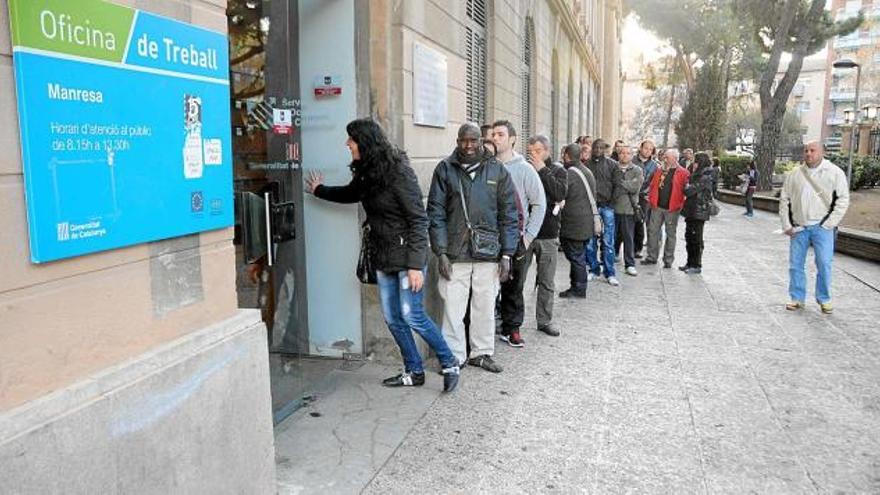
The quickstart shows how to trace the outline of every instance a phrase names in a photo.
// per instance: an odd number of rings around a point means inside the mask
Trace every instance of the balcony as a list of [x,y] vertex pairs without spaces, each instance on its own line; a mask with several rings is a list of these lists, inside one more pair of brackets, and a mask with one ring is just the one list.
[[826,125],[831,126],[837,126],[842,125],[846,122],[845,121],[843,117],[839,117],[831,116],[826,119]]

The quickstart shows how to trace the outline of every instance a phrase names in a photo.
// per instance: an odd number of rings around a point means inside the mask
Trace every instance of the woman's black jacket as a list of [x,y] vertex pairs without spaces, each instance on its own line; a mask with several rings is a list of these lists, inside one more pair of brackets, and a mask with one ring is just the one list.
[[315,191],[315,197],[338,203],[352,203],[361,202],[366,213],[367,222],[370,227],[370,241],[374,253],[373,264],[376,269],[385,272],[396,272],[409,269],[420,270],[427,264],[428,219],[425,210],[417,178],[407,159],[403,157],[402,162],[392,168],[387,180],[387,187],[370,191],[363,178],[357,174],[348,185],[335,187],[321,185]]
[[710,204],[713,200],[713,185],[714,179],[711,167],[702,167],[693,172],[689,178],[689,182],[685,189],[686,200],[681,214],[687,219],[709,221],[710,213]]

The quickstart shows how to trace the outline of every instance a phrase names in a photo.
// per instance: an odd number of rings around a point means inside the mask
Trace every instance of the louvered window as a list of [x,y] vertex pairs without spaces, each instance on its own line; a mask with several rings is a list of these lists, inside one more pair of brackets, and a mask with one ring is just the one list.
[[551,134],[550,138],[553,146],[553,150],[557,150],[560,148],[559,143],[559,131],[558,127],[559,115],[559,85],[557,53],[554,51],[552,56],[551,77]]
[[569,75],[568,89],[566,101],[567,111],[567,124],[568,142],[574,142],[574,82],[572,73],[570,70]]
[[487,118],[487,12],[485,0],[466,0],[467,21],[465,31],[465,53],[467,58],[466,75],[466,120],[480,124],[486,123]]
[[527,18],[524,32],[523,41],[523,50],[521,76],[522,85],[521,102],[521,122],[520,141],[523,152],[527,152],[528,145],[528,141],[531,136],[532,122],[532,55],[533,29],[530,20]]

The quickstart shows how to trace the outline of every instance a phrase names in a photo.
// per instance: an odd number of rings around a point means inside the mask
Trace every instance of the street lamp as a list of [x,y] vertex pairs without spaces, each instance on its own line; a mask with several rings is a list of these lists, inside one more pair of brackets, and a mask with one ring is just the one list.
[[[849,69],[856,68],[857,73],[856,76],[854,112],[857,112],[859,107],[859,97],[860,75],[861,68],[859,64],[852,59],[848,58],[843,58],[833,62],[833,67],[837,69]],[[853,126],[851,133],[848,162],[847,174],[848,184],[852,184],[853,149],[856,145],[855,140],[856,131],[858,127],[858,120],[857,115],[854,115]]]

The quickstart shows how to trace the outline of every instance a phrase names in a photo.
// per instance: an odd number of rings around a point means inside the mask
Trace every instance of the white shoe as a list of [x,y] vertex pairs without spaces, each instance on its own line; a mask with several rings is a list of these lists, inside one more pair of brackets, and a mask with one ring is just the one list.
[[629,266],[631,267],[626,267],[625,272],[628,275],[632,276],[636,276],[639,274],[634,266]]
[[595,275],[591,272],[588,272],[588,273],[587,277],[588,281],[593,281],[595,279]]
[[620,283],[617,278],[612,276],[607,279],[607,282],[612,286],[618,286],[621,284]]

